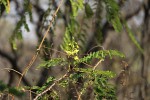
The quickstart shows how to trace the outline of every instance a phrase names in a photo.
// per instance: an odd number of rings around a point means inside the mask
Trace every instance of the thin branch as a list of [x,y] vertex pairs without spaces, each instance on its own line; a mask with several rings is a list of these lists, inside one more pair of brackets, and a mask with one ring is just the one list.
[[14,69],[9,68],[5,68],[0,70],[6,70],[10,72],[11,71],[13,71],[22,76],[22,75],[23,74],[18,71]]
[[86,52],[88,53],[94,49],[98,47],[102,48],[102,50],[104,50],[106,49],[102,46],[98,45],[91,48],[91,49]]
[[92,68],[93,66],[84,62],[81,62],[86,65],[87,65],[87,66]]
[[68,71],[67,73],[57,80],[45,90],[41,93],[40,93],[32,100],[37,100],[39,97],[43,95],[49,91],[59,82],[63,79],[68,76]]
[[[0,51],[0,55],[5,58],[11,63],[12,67],[11,69],[12,69],[20,73],[21,73],[21,69],[20,71],[18,64],[17,63],[17,58],[16,57],[12,57],[8,54],[5,52],[1,50]],[[23,79],[23,83],[28,86],[30,86],[29,82],[24,78]],[[11,82],[11,79],[10,79],[9,83],[8,84],[12,83]],[[11,78],[14,76],[11,76],[12,73],[10,73],[10,74]],[[17,73],[17,75],[18,75],[18,74]]]
[[105,60],[102,59],[100,60],[99,60],[93,68],[94,71],[98,65],[103,61]]

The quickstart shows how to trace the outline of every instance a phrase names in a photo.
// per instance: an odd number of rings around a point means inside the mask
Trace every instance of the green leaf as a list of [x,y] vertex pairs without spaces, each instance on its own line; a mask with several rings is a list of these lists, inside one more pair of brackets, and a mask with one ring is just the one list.
[[110,55],[112,56],[116,56],[124,58],[126,56],[124,54],[119,51],[115,50],[109,50]]
[[93,11],[88,3],[85,3],[85,11],[87,18],[91,18],[93,15],[94,14]]
[[10,11],[10,4],[9,0],[1,0],[0,3],[1,4],[2,3],[5,7],[7,13],[11,12]]
[[128,26],[126,22],[124,20],[124,26],[131,40],[140,51],[142,54],[144,51],[140,45],[137,41],[133,33],[129,27]]
[[71,34],[74,30],[73,24],[69,25],[68,26],[66,29],[65,35],[63,41],[64,39],[62,46],[61,44],[61,48],[69,55],[67,56],[72,56],[76,55],[79,51],[79,47],[77,41],[76,43],[75,39]]
[[46,82],[47,83],[49,84],[50,83],[54,81],[54,77],[49,77]]
[[122,30],[122,25],[119,18],[119,7],[116,1],[114,0],[104,0],[104,2],[106,6],[107,15],[106,15],[108,20],[113,26],[116,31],[119,32]]
[[31,88],[31,89],[35,89],[36,90],[40,88],[39,86],[34,86],[32,87]]
[[122,53],[116,50],[99,50],[101,51],[93,52],[84,57],[79,59],[78,57],[78,60],[73,63],[75,64],[85,62],[87,63],[88,62],[95,58],[100,59],[105,59],[106,56],[110,56],[108,57],[112,58],[112,56],[124,57],[126,56]]
[[44,61],[36,68],[42,68],[40,67],[48,68],[54,66],[61,65],[62,66],[68,63],[64,60],[66,59],[60,58],[54,58],[48,61]]
[[20,30],[18,30],[16,34],[16,38],[20,40],[24,39],[23,38],[22,35],[22,31]]
[[12,95],[19,96],[17,97],[23,96],[24,93],[13,87],[9,88],[9,93],[14,94]]
[[27,31],[28,33],[30,30],[27,23],[26,22],[25,20],[24,23],[23,23],[25,28]]
[[117,32],[121,32],[122,28],[122,25],[120,21],[119,17],[116,16],[115,18],[110,20],[110,21],[112,24],[114,28]]
[[16,41],[11,39],[10,41],[11,43],[11,47],[12,45],[13,50],[17,50],[17,46]]
[[94,76],[101,75],[105,76],[109,78],[113,78],[115,75],[113,72],[109,71],[95,70],[94,70],[91,68],[74,68],[75,70],[81,72],[94,75]]
[[73,17],[76,17],[79,9],[82,9],[84,7],[83,0],[70,0],[72,7],[72,11],[73,15],[72,13]]
[[30,19],[31,22],[33,20],[32,13],[32,2],[31,4],[30,0],[24,0],[24,5],[25,13],[26,11],[29,15]]
[[69,80],[68,79],[61,81],[59,84],[60,86],[65,87],[69,85]]
[[0,83],[0,91],[2,92],[7,88],[7,84],[6,86],[1,80]]

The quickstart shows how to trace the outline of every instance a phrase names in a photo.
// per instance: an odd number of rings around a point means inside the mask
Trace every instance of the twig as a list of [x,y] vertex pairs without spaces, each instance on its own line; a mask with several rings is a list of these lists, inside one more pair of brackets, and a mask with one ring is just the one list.
[[102,46],[98,45],[93,47],[88,51],[86,52],[88,53],[92,50],[98,47],[102,48],[102,50],[104,50],[106,49]]
[[57,80],[45,90],[41,93],[36,96],[33,100],[37,100],[40,96],[44,95],[44,94],[52,89],[56,84],[67,76],[68,76],[68,71],[67,73]]
[[17,73],[22,76],[22,72],[21,74],[19,71],[9,68],[5,68],[0,70],[6,70],[10,72],[11,70]]
[[103,61],[105,60],[102,59],[100,60],[99,60],[93,68],[94,71],[98,65]]

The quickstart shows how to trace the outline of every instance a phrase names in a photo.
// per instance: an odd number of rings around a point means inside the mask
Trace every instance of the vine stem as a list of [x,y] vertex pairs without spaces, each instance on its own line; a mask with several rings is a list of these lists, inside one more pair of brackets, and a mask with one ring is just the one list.
[[[42,41],[41,41],[39,46],[38,47],[37,51],[33,56],[29,63],[25,68],[22,73],[20,78],[19,79],[17,86],[18,88],[20,84],[23,77],[31,67],[37,58],[38,55],[40,50],[41,50],[43,44],[45,39],[46,39],[47,35],[48,35],[49,31],[52,26],[56,16],[57,16],[57,14],[62,4],[63,0],[61,0],[54,14],[53,15],[52,20],[51,20],[47,30],[46,31],[42,39]],[[12,100],[14,100],[14,96],[13,95]]]
[[45,93],[49,91],[59,82],[63,79],[68,76],[68,72],[60,78],[58,79],[51,85],[45,90],[37,95],[33,100],[37,100],[40,96],[44,95]]

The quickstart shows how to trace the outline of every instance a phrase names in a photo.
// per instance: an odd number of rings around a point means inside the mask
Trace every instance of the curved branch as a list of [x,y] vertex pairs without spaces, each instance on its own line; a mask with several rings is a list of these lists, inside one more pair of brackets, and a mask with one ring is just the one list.
[[[8,54],[5,52],[1,50],[0,51],[0,55],[5,58],[11,63],[12,67],[12,69],[13,69],[21,73],[21,69],[20,71],[18,64],[17,66],[17,59],[12,57]],[[13,71],[10,71],[10,79],[8,85],[10,85],[12,83],[14,75],[13,76]],[[30,86],[29,82],[23,77],[23,83],[28,86]],[[17,73],[17,75],[18,75],[18,74]]]

